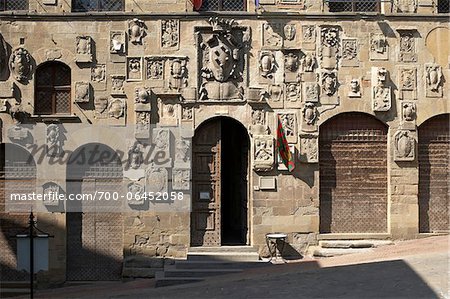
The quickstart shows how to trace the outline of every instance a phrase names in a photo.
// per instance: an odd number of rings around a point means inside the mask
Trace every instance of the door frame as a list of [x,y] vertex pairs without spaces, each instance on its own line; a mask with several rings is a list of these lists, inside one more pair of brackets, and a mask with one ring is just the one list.
[[[227,115],[221,115],[215,116],[208,117],[202,120],[195,124],[194,129],[192,140],[192,153],[191,157],[193,157],[193,149],[194,145],[193,141],[198,131],[202,126],[208,122],[212,122],[223,119],[229,119],[237,123],[241,126],[242,130],[246,132],[246,137],[248,141],[247,160],[247,167],[246,180],[247,184],[246,197],[247,218],[246,220],[247,230],[245,244],[242,246],[250,246],[253,244],[252,207],[252,184],[253,176],[251,164],[252,159],[251,158],[252,147],[253,147],[248,129],[247,129],[242,121],[234,117]],[[193,204],[191,202],[191,208],[189,226],[189,235],[192,236],[192,208]],[[191,242],[191,236],[189,239],[189,247],[192,247]],[[194,200],[194,196],[192,193],[191,200]],[[221,230],[222,228],[222,216],[221,218]],[[194,182],[194,177],[191,178],[192,182]],[[195,246],[198,247],[206,247],[204,246]],[[193,159],[191,159],[191,163],[193,163]],[[219,205],[222,206],[222,201]],[[192,190],[194,189],[192,185]],[[222,244],[218,246],[223,246]]]

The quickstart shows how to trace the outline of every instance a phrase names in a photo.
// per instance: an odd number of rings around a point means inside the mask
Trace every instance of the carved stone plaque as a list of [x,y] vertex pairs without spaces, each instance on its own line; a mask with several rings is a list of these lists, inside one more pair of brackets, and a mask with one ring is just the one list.
[[303,96],[304,102],[318,102],[319,100],[319,85],[315,82],[306,82],[305,81],[303,91],[304,89],[304,94]]
[[190,188],[190,179],[191,171],[189,168],[185,169],[178,168],[174,168],[172,171],[172,189],[175,190],[189,190]]
[[320,26],[320,39],[319,56],[322,68],[329,69],[336,69],[338,64],[338,60],[340,56],[340,49],[341,45],[340,34],[340,30],[341,30],[339,26],[325,26]]
[[400,36],[399,47],[399,51],[398,60],[402,62],[417,62],[416,44],[416,40],[415,35],[416,30],[402,30],[398,30]]
[[358,54],[359,50],[358,46],[357,39],[342,39],[342,60],[341,65],[344,67],[355,67],[359,66]]
[[198,57],[199,61],[198,80],[198,85],[199,94],[198,101],[202,102],[209,101],[244,101],[244,92],[248,85],[246,73],[247,66],[247,50],[250,40],[250,28],[246,27],[238,26],[234,20],[215,17],[209,19],[210,27],[197,27],[196,30]]
[[403,102],[401,103],[402,109],[402,126],[401,124],[402,129],[411,130],[416,130],[416,104],[413,102]]
[[372,107],[373,111],[386,111],[390,110],[391,106],[392,99],[391,92],[391,86],[388,86],[388,73],[386,69],[377,67],[372,67]]
[[303,108],[302,111],[302,115],[301,130],[304,132],[313,132],[317,131],[317,122],[319,114],[315,104],[313,103],[306,103]]
[[125,32],[121,31],[111,31],[110,34],[110,53],[115,54],[125,54],[126,52],[126,41]]
[[388,45],[386,37],[381,33],[370,33],[370,50],[369,52],[370,60],[388,60],[389,58],[389,45]]
[[271,108],[283,108],[284,89],[282,85],[269,85],[268,88],[267,93],[264,93],[265,98],[268,104]]
[[143,63],[142,58],[140,57],[127,57],[127,80],[130,81],[141,81],[142,79],[143,67],[142,69]]
[[318,163],[318,152],[319,147],[318,140],[318,135],[307,134],[305,135],[300,135],[299,159],[301,162],[310,163]]
[[283,46],[283,38],[281,34],[282,34],[283,30],[283,24],[281,23],[263,23],[262,26],[262,42],[263,48],[272,49],[281,49]]
[[395,133],[394,138],[394,161],[415,161],[415,155],[416,139],[412,132],[408,130],[400,130]]
[[429,64],[425,64],[425,75],[426,93],[426,97],[439,98],[443,96],[443,76],[442,67],[437,64],[433,63],[427,63]]
[[297,120],[297,113],[293,111],[287,111],[285,112],[278,112],[274,115],[276,116],[275,123],[277,123],[278,119],[279,118],[283,127],[286,138],[288,142],[289,143],[296,143],[297,141],[297,136],[298,128],[297,130],[298,125]]
[[80,81],[75,83],[75,102],[80,103],[88,103],[90,100],[90,86],[89,82],[86,82]]
[[413,100],[417,99],[417,82],[416,67],[400,67],[398,73],[399,99]]
[[172,19],[169,19],[165,20],[161,20],[161,47],[162,49],[166,49],[177,50],[179,47],[179,42],[180,38],[179,33],[179,20]]
[[92,44],[92,40],[90,36],[77,36],[76,39],[76,56],[75,61],[79,63],[91,63],[93,60]]
[[273,136],[269,135],[255,135],[253,138],[254,149],[253,154],[253,163],[255,171],[269,171],[273,169],[274,159],[274,140]]

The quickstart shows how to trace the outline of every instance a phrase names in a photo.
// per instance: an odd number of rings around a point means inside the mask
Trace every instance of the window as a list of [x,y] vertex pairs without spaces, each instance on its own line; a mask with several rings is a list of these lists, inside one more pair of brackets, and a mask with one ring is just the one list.
[[380,9],[380,0],[326,0],[329,10],[329,12],[378,12]]
[[50,62],[42,65],[37,69],[36,74],[35,107],[35,113],[44,115],[59,114],[70,114],[71,99],[71,69],[66,65],[59,62]]
[[438,0],[437,7],[438,14],[439,13],[449,13],[450,11],[450,0]]
[[124,0],[72,0],[72,11],[75,12],[101,11],[124,11]]
[[245,0],[203,0],[203,3],[200,9],[200,11],[245,11],[246,9]]
[[21,11],[19,10],[28,11],[29,9],[29,7],[28,0],[0,0],[0,11]]

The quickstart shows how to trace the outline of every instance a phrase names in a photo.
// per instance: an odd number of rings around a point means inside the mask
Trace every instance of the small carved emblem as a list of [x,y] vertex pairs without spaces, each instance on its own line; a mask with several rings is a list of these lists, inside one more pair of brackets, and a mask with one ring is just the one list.
[[162,20],[161,23],[161,44],[162,48],[169,48],[167,49],[179,47],[178,46],[179,40],[179,20]]
[[11,72],[16,80],[20,82],[26,82],[32,71],[31,57],[27,50],[23,48],[19,48],[12,52],[10,57],[9,64]]
[[90,101],[90,84],[87,82],[76,82],[75,85],[75,102],[80,103],[86,103]]
[[131,43],[136,44],[142,44],[142,40],[146,34],[146,27],[144,22],[136,18],[130,21],[129,22],[128,33]]
[[415,158],[415,138],[411,136],[411,132],[407,130],[402,130],[397,132],[394,136],[395,142],[395,151],[394,160],[397,161],[413,161]]
[[294,40],[294,39],[296,35],[296,25],[294,24],[286,24],[283,29],[284,29],[284,35],[286,40],[290,41]]

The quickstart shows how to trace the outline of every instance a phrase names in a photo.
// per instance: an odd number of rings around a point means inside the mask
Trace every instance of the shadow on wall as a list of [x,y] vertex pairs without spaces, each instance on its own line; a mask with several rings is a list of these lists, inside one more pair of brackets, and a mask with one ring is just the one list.
[[[63,252],[57,251],[65,241],[60,238],[63,238],[66,233],[65,228],[44,220],[37,214],[37,226],[42,230],[56,237],[49,239],[49,265],[50,271],[40,272],[37,276],[37,282],[48,282],[48,277],[52,277],[51,281],[60,281],[66,279],[63,277],[55,278],[56,275],[62,275],[62,268],[55,269],[56,258],[61,259],[61,254],[67,265],[66,280],[121,280],[122,263],[123,257],[112,256],[109,252],[112,244],[108,244],[108,241],[101,238],[82,239],[82,232],[85,234],[96,228],[85,221],[82,221],[82,213],[67,213],[70,217],[69,223],[73,225],[70,236],[68,236],[67,245],[71,250]],[[29,281],[29,273],[16,270],[16,261],[17,244],[15,239],[10,237],[23,232],[28,225],[28,215],[21,216],[4,213],[0,213],[0,249],[2,253],[0,257],[0,281]],[[86,213],[88,218],[108,216],[91,213]],[[119,245],[122,250],[122,242]],[[97,229],[100,229],[97,222]]]

